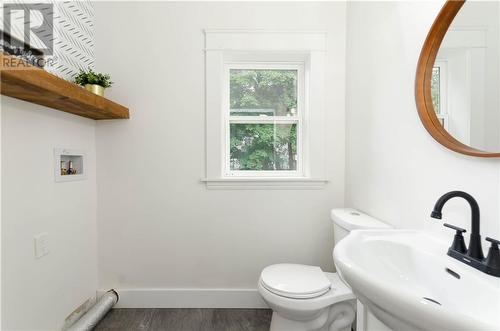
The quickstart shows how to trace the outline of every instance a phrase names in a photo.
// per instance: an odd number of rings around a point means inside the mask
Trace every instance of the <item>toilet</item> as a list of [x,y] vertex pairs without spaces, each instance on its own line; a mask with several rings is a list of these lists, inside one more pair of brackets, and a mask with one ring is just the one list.
[[[268,265],[261,273],[258,285],[258,290],[263,299],[273,311],[270,331],[350,331],[356,315],[356,298],[349,287],[344,283],[337,273],[323,272],[320,267],[307,265],[287,263]],[[330,212],[333,223],[335,245],[351,231],[358,229],[386,229],[391,227],[380,221],[353,209],[334,209]]]

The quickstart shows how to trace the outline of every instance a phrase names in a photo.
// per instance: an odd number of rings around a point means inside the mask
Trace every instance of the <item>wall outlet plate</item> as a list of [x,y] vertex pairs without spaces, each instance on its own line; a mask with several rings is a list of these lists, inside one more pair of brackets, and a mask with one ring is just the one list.
[[44,232],[39,234],[34,237],[34,250],[35,258],[39,259],[49,254],[49,252],[48,233]]

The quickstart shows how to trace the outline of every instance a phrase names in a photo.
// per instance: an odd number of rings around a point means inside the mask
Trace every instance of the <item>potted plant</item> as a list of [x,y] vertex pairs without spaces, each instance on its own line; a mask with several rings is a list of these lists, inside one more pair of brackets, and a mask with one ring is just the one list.
[[104,96],[104,89],[110,87],[114,83],[110,79],[110,75],[108,74],[97,73],[90,69],[87,71],[81,69],[79,73],[75,77],[74,82],[79,85],[85,87],[85,89],[97,95]]

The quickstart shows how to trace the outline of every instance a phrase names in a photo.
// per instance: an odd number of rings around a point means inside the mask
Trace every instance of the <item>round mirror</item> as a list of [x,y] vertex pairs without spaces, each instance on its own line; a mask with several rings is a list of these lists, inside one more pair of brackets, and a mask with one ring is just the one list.
[[416,89],[416,97],[419,114],[424,125],[431,135],[441,144],[457,152],[469,155],[487,157],[500,157],[500,35],[499,31],[500,1],[448,1],[440,12],[429,33],[424,45],[417,68]]

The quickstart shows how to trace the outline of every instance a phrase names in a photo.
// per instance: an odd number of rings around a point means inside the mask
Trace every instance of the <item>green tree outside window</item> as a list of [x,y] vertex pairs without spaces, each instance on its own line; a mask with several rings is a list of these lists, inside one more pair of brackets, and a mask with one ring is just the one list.
[[[270,170],[297,170],[297,123],[278,124],[264,123],[230,123],[230,170],[251,170],[255,171]],[[257,69],[230,69],[230,116],[283,116],[292,117],[297,115],[297,70]]]

